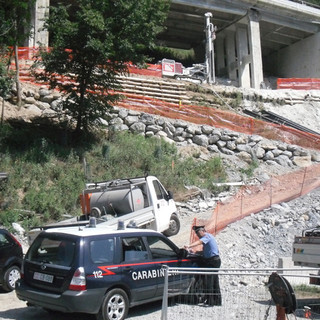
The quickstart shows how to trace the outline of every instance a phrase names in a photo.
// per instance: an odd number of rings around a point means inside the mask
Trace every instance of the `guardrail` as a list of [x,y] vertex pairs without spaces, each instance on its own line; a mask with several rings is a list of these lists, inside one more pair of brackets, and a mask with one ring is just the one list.
[[[317,273],[320,269],[310,268],[270,269],[227,269],[185,268],[171,268],[164,265],[165,273],[165,287],[163,297],[161,320],[214,319],[266,320],[269,319],[279,320],[292,319],[306,319],[307,313],[311,314],[317,312],[313,310],[320,307],[320,287],[318,293],[314,293],[314,286],[309,284],[310,277],[309,272]],[[192,277],[196,279],[202,278],[202,281],[207,281],[207,276],[218,275],[219,279],[222,301],[221,305],[210,306],[200,300],[203,293],[203,289],[201,285],[195,286],[188,292],[179,291],[179,284],[186,282],[186,276]],[[298,290],[299,286],[305,288],[310,288],[308,301],[304,298],[304,293]],[[171,285],[176,282],[176,286]],[[208,294],[214,294],[214,291]]]

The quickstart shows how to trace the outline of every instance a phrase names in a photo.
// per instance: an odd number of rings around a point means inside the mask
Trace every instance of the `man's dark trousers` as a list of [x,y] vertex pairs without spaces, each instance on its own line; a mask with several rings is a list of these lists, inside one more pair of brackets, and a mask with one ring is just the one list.
[[[212,275],[207,275],[203,277],[203,281],[205,293],[205,299],[207,304],[212,305],[221,305],[222,301],[221,300],[221,295],[218,275],[213,273]],[[209,258],[203,260],[203,268],[220,268],[221,264],[221,259],[217,256]]]

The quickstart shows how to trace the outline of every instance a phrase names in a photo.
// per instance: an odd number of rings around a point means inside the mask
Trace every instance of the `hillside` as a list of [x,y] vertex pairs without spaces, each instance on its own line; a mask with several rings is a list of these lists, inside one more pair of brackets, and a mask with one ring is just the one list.
[[[317,132],[320,132],[320,123],[318,120],[320,116],[320,91],[312,90],[283,90],[263,89],[259,90],[239,88],[229,85],[227,81],[218,79],[218,84],[210,86],[206,84],[196,84],[185,81],[176,81],[172,79],[161,79],[160,82],[168,82],[168,87],[172,84],[178,83],[180,87],[184,85],[185,94],[189,103],[193,105],[202,105],[227,110],[234,113],[243,114],[244,109],[259,111],[265,110],[274,112],[295,122]],[[39,115],[39,111],[34,108],[30,108],[30,102],[34,92],[39,90],[39,86],[37,86],[23,82],[24,100],[25,106],[18,110],[16,106],[8,102],[5,103],[4,119],[17,118],[27,121]],[[159,81],[157,77],[145,77],[134,75],[134,78],[148,79],[150,81]],[[143,93],[142,89],[136,91],[132,90],[129,92]],[[128,90],[128,86],[124,86],[124,90]],[[148,83],[144,86],[148,87]],[[58,96],[58,93],[53,94]]]
[[[185,95],[191,105],[201,105],[214,108],[227,110],[232,113],[244,115],[244,110],[246,109],[258,112],[264,110],[271,111],[289,119],[294,122],[320,133],[320,92],[314,91],[274,90],[269,89],[259,90],[237,88],[222,80],[218,80],[219,84],[212,86],[195,84],[188,82],[178,82],[179,87],[185,86]],[[24,105],[19,109],[14,105],[5,101],[4,119],[11,122],[30,123],[44,122],[45,118],[56,117],[55,112],[55,108],[50,106],[55,104],[59,96],[56,92],[50,93],[46,88],[24,83],[23,84],[23,97]],[[232,155],[220,154],[227,167],[230,182],[242,181],[239,171],[247,167],[247,163],[241,159]],[[270,165],[260,162],[259,166],[254,170],[252,178],[256,178],[264,180],[263,176],[270,176],[282,174],[295,169],[290,166],[280,166],[273,163]],[[205,160],[211,157],[210,152],[203,147],[198,146],[194,144],[188,145],[177,143],[182,157],[198,153],[200,153],[199,159]],[[140,91],[135,91],[131,89],[137,90],[137,84],[125,86],[125,90],[130,88],[132,92],[140,92],[143,89],[146,95],[146,87],[151,86],[151,82],[161,81],[162,84],[166,82],[170,85],[166,87],[163,95],[167,95],[168,87],[173,86],[177,81],[170,79],[164,79],[158,80],[152,77],[145,77],[139,76],[143,84],[143,79],[149,80]],[[39,93],[48,95],[39,97]]]
[[[222,254],[225,258],[225,267],[239,265],[244,267],[253,266],[275,266],[279,256],[291,256],[291,243],[295,234],[300,234],[303,229],[311,227],[318,223],[320,206],[318,191],[315,190],[312,195],[297,199],[290,203],[277,205],[254,216],[246,218],[228,227],[218,235],[221,245]],[[219,85],[211,87],[203,86],[195,88],[194,84],[187,83],[185,87],[193,90],[187,90],[187,94],[192,102],[206,104],[213,101],[216,108],[227,109],[232,112],[242,113],[244,108],[255,110],[267,109],[273,111],[313,130],[320,132],[318,92],[303,92],[268,90],[262,90],[256,91],[239,89],[231,86]],[[194,217],[201,218],[209,218],[215,205],[216,197],[196,191],[192,199],[191,193],[186,194],[183,202],[178,203],[183,223],[184,230],[174,240],[181,246],[186,242],[190,234],[190,226]],[[260,163],[258,167],[254,170],[251,179],[255,183],[266,179],[271,176],[278,175],[292,171],[292,167],[273,164]],[[227,169],[228,181],[233,182],[242,181],[243,177],[241,171],[247,164],[236,156],[220,154]],[[31,107],[18,109],[15,105],[5,103],[5,119],[28,122],[39,115],[39,110]],[[205,148],[194,145],[179,147],[181,156],[199,153],[199,160],[207,160],[211,154]],[[24,85],[26,94],[32,96],[31,92],[40,89],[30,85]],[[228,192],[225,192],[218,197],[226,197],[236,191],[237,187],[231,187]],[[226,257],[230,251],[234,257],[238,255],[238,259],[230,260]],[[236,241],[239,237],[242,241]]]

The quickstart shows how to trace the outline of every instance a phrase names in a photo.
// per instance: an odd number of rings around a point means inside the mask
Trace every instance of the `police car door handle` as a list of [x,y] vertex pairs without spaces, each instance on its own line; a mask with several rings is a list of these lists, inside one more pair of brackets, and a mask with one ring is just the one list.
[[127,272],[128,272],[132,271],[132,267],[128,266],[126,267],[124,267],[124,271]]

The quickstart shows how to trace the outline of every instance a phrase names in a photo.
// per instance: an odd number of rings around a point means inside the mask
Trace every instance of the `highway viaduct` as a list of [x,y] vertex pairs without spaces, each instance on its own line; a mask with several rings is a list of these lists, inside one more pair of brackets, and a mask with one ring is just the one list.
[[[286,0],[172,0],[168,17],[165,24],[166,29],[158,37],[158,44],[166,46],[184,49],[193,49],[200,64],[205,61],[205,13],[210,12],[212,16],[212,23],[216,28],[214,43],[215,72],[218,77],[228,78],[241,87],[258,89],[264,86],[264,77],[303,78],[320,78],[320,8],[301,2]],[[28,40],[27,46],[37,46],[39,42],[48,46],[48,34],[43,31],[38,31],[41,27],[43,17],[47,11],[51,0],[37,0],[33,16],[34,36]]]

